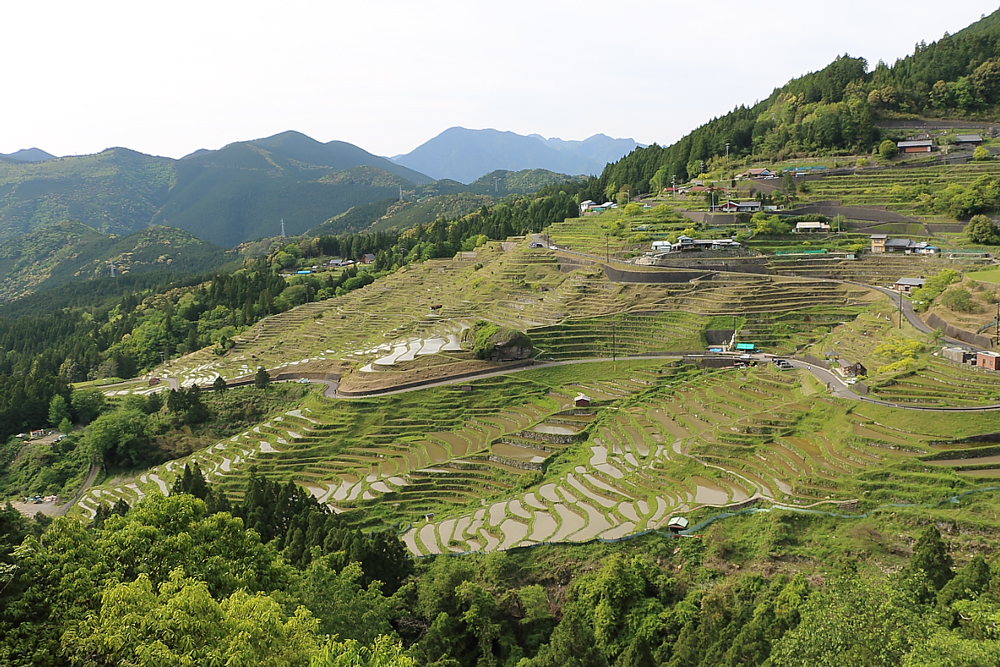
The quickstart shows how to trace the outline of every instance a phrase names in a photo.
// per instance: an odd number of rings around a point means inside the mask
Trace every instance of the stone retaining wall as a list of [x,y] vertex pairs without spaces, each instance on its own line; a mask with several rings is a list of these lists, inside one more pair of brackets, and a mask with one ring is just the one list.
[[947,323],[937,315],[933,313],[925,319],[927,325],[935,329],[941,329],[946,336],[957,339],[963,342],[982,349],[991,350],[994,346],[991,338],[964,330]]

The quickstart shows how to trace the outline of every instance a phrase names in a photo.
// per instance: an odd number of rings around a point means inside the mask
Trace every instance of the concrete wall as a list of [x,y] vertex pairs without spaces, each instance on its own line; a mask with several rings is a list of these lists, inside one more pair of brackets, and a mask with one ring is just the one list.
[[927,325],[935,329],[941,329],[946,336],[956,339],[979,348],[989,350],[993,349],[992,339],[986,336],[979,335],[950,325],[938,316],[932,313],[925,320]]

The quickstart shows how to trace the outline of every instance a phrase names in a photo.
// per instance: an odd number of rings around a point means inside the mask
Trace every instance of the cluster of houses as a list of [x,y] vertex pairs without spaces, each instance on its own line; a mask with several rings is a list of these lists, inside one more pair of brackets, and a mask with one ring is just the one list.
[[959,347],[943,348],[942,355],[944,358],[958,363],[967,364],[981,368],[995,371],[1000,370],[1000,353],[989,351],[980,351],[972,352]]
[[652,244],[652,250],[656,253],[664,253],[689,251],[732,249],[737,249],[741,247],[741,244],[729,238],[715,239],[694,239],[685,235],[680,235],[675,243],[667,241],[654,241]]
[[758,179],[769,180],[777,178],[777,172],[774,172],[766,168],[753,168],[736,176],[736,180],[751,179]]
[[885,234],[874,234],[870,236],[871,245],[870,253],[895,253],[929,255],[935,255],[940,253],[940,248],[929,244],[928,242],[916,242],[910,239],[894,238],[890,238]]
[[618,209],[617,204],[609,201],[603,204],[598,204],[591,200],[586,200],[586,201],[579,203],[581,215],[588,213],[602,213],[607,210],[612,209]]

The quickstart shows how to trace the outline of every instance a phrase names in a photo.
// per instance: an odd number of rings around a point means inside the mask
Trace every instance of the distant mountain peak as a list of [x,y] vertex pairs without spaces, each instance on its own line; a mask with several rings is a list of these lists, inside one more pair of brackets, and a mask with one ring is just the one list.
[[55,156],[47,152],[36,147],[26,149],[22,149],[10,154],[0,154],[0,157],[4,157],[23,162],[39,162],[57,158]]
[[493,129],[471,129],[458,126],[449,128],[407,154],[395,157],[394,161],[438,179],[447,178],[468,184],[485,174],[499,170],[516,171],[542,169],[565,174],[599,174],[609,162],[617,161],[640,145],[631,139],[614,139],[603,134],[596,134],[582,141],[569,141],[556,138],[547,139],[537,134],[525,135]]

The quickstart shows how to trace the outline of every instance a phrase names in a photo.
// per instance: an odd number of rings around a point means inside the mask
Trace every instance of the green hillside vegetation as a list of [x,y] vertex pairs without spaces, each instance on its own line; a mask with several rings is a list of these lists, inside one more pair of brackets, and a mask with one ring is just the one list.
[[[556,183],[562,183],[574,180],[573,176],[557,173],[544,169],[528,169],[519,171],[497,170],[486,174],[469,184],[470,191],[483,194],[495,193],[499,196],[504,196],[508,194],[526,194],[536,192],[544,186]],[[582,181],[585,177],[581,176],[575,178]]]
[[110,275],[112,264],[116,275],[151,272],[199,273],[217,269],[233,258],[218,247],[200,240],[187,232],[173,227],[153,226],[124,237],[106,236],[79,222],[67,221],[43,227],[34,232],[0,241],[0,272],[4,277],[0,287],[0,301],[12,301],[30,293],[48,289],[73,281],[87,280]]
[[173,160],[145,155],[122,148],[114,148],[95,155],[61,158],[34,163],[5,161],[0,164],[0,193],[3,203],[0,207],[0,239],[36,230],[40,227],[70,219],[78,220],[103,233],[129,234],[146,226],[158,211],[174,179]]
[[408,202],[398,202],[389,208],[382,217],[372,222],[370,232],[392,229],[403,230],[420,225],[428,225],[439,219],[456,220],[484,207],[492,205],[495,201],[490,195],[464,193],[438,196],[414,203]]
[[[873,150],[885,134],[875,124],[881,119],[934,115],[994,118],[1000,101],[1000,53],[1000,13],[995,12],[969,28],[931,44],[918,44],[914,54],[902,59],[890,67],[880,63],[871,71],[863,58],[841,57],[824,69],[795,79],[750,108],[743,106],[700,127],[670,147],[652,146],[640,149],[606,168],[601,177],[602,185],[613,194],[626,185],[641,193],[669,184],[672,175],[682,182],[717,169],[729,170],[750,160],[780,160],[790,156],[867,154]],[[728,143],[730,163],[725,163]]]

